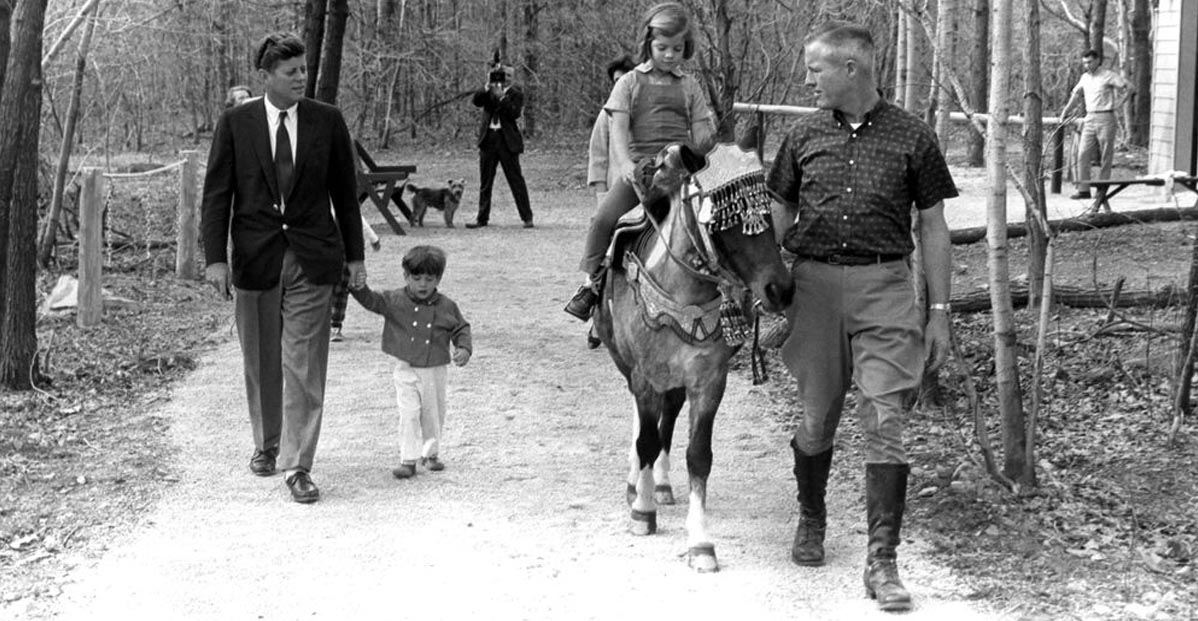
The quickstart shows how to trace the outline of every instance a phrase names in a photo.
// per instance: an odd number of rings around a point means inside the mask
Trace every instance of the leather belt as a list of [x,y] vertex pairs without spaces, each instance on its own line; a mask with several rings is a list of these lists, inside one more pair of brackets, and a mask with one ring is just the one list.
[[800,258],[812,260],[833,265],[858,266],[880,264],[899,260],[906,257],[902,254],[847,255],[841,254],[832,254],[824,256],[799,255]]
[[1096,110],[1091,113],[1094,114],[1113,114],[1115,110]]

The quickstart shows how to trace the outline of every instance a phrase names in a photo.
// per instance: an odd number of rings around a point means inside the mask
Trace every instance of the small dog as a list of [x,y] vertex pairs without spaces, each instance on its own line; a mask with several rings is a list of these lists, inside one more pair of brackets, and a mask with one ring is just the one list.
[[465,179],[451,180],[446,181],[448,187],[436,188],[422,188],[408,183],[407,189],[413,193],[412,202],[412,217],[410,222],[412,226],[424,226],[424,218],[429,207],[441,210],[447,227],[453,228],[453,216],[460,204],[465,185]]

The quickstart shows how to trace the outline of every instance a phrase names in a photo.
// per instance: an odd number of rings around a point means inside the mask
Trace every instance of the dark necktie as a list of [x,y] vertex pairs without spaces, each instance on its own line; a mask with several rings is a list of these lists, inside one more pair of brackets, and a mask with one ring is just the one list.
[[293,158],[289,134],[286,126],[287,112],[282,110],[279,115],[278,127],[276,133],[276,145],[274,162],[280,197],[286,197],[290,189],[294,168]]

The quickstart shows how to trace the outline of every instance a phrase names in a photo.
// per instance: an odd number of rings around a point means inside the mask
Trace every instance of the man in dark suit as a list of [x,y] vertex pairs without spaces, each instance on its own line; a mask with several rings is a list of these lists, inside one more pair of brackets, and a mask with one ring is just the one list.
[[207,266],[205,276],[226,298],[235,297],[235,316],[243,357],[248,407],[256,447],[250,465],[252,473],[265,477],[281,469],[294,501],[308,504],[319,499],[319,492],[310,475],[322,419],[328,352],[331,294],[347,264],[352,288],[365,284],[364,252],[351,137],[339,109],[304,97],[306,68],[303,41],[286,32],[266,36],[256,51],[256,70],[264,85],[264,98],[226,110],[218,122],[209,156],[203,194],[202,231]]
[[487,86],[476,92],[472,99],[473,106],[481,108],[480,122],[477,142],[480,153],[480,171],[479,204],[476,220],[465,225],[471,229],[487,226],[489,221],[492,192],[497,165],[501,165],[525,228],[533,228],[533,219],[527,187],[520,167],[519,156],[524,151],[524,142],[516,120],[522,115],[524,96],[520,88],[513,84],[514,72],[512,66],[498,65],[489,73]]

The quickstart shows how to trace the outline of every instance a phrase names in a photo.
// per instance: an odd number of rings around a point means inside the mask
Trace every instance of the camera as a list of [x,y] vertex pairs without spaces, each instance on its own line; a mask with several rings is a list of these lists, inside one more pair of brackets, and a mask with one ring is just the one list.
[[489,73],[488,82],[496,84],[502,84],[506,82],[506,72],[500,68],[495,68]]

